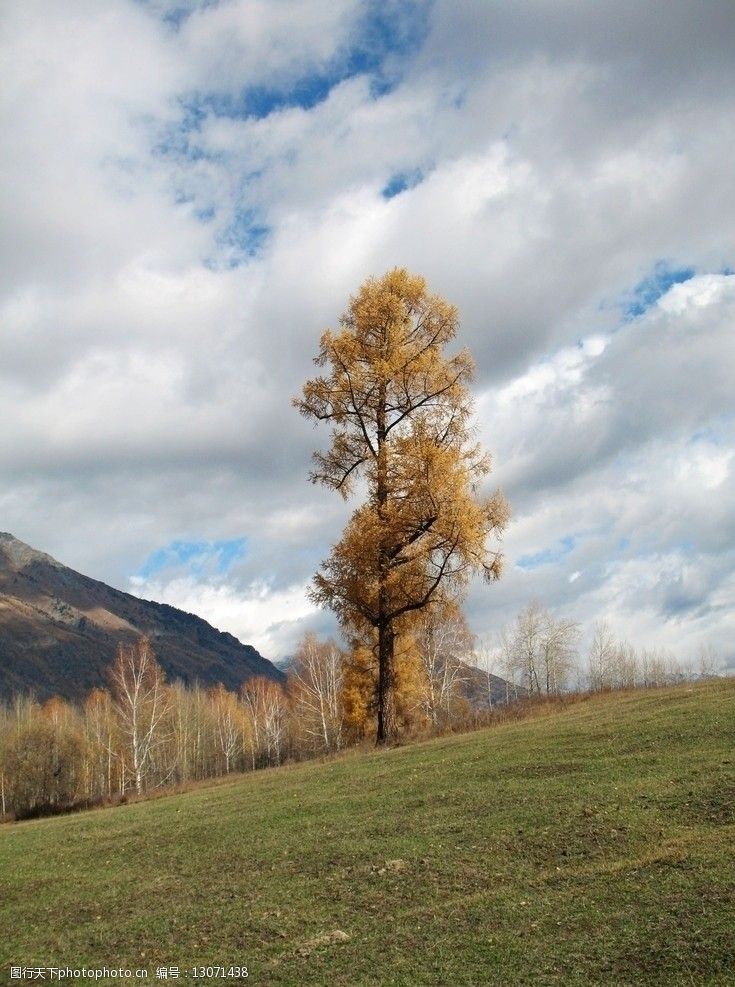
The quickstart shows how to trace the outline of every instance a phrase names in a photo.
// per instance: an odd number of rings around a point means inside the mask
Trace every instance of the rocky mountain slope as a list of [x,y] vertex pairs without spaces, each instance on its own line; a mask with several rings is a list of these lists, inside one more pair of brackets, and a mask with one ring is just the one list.
[[450,657],[449,661],[460,666],[459,672],[456,677],[458,694],[468,701],[473,708],[480,709],[501,705],[529,697],[529,691],[524,687],[513,683],[505,679],[462,661]]
[[129,643],[146,634],[151,639],[157,658],[169,678],[211,685],[221,682],[234,691],[248,678],[257,674],[281,681],[284,674],[249,645],[243,644],[230,634],[216,630],[203,619],[164,604],[142,600],[65,567],[55,559],[32,548],[7,533],[0,533],[0,699],[31,689],[40,700],[55,695],[80,700],[92,687],[105,685],[105,669],[113,659],[119,642]]

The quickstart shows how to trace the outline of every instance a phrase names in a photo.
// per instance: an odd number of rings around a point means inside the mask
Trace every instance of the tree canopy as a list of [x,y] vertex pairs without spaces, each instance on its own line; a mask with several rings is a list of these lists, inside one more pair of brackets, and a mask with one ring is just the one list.
[[490,459],[472,439],[470,383],[475,365],[466,349],[449,358],[443,349],[458,333],[457,308],[428,291],[424,278],[396,268],[383,277],[366,280],[340,320],[340,332],[324,331],[315,363],[326,372],[305,384],[302,397],[293,402],[305,417],[332,424],[331,445],[327,452],[317,452],[311,479],[349,496],[359,476],[367,494],[315,578],[314,599],[334,610],[344,627],[373,640],[378,664],[377,713],[379,743],[389,740],[394,729],[392,708],[394,639],[415,614],[427,607],[449,606],[474,572],[492,581],[501,575],[502,559],[498,549],[488,547],[488,537],[501,534],[510,513],[501,493],[482,498],[477,485],[490,470]]

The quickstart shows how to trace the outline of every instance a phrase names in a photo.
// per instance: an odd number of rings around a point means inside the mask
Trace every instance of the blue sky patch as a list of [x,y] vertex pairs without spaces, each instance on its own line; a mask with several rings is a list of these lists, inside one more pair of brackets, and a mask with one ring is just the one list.
[[415,187],[423,181],[424,175],[421,169],[413,169],[415,170],[395,173],[381,191],[381,195],[386,199],[390,199],[405,191]]
[[243,537],[237,539],[213,541],[203,540],[198,541],[176,540],[152,553],[137,573],[138,577],[146,580],[167,569],[184,569],[187,573],[197,576],[207,573],[226,574],[234,562],[244,557],[247,550],[247,539]]
[[182,129],[187,130],[198,129],[206,115],[235,119],[262,119],[277,111],[290,108],[309,110],[327,99],[332,89],[348,79],[363,75],[373,76],[370,93],[376,98],[390,91],[399,79],[398,62],[418,50],[428,34],[430,11],[434,0],[363,0],[364,12],[349,43],[325,64],[285,84],[261,84],[246,86],[237,93],[222,91],[191,93],[181,100],[183,111]]
[[259,219],[254,210],[242,210],[235,213],[234,219],[221,238],[222,245],[231,248],[233,259],[241,261],[257,256],[262,249],[272,229]]
[[225,160],[222,153],[205,149],[197,139],[197,135],[206,117],[206,110],[195,101],[181,96],[178,100],[181,116],[175,123],[169,123],[160,129],[157,140],[153,143],[152,150],[154,157],[171,158],[192,163],[207,161],[221,163]]
[[675,284],[683,283],[692,278],[695,273],[694,267],[672,267],[665,261],[661,260],[656,263],[653,273],[638,283],[624,300],[622,306],[626,322],[639,317],[649,309]]
[[286,90],[262,85],[246,87],[237,94],[223,92],[195,93],[182,101],[185,113],[184,126],[194,130],[207,115],[235,119],[262,119],[279,110],[291,108],[311,109],[326,99],[332,88],[343,79],[333,74],[316,72],[295,81]]
[[558,562],[573,551],[580,539],[580,534],[569,534],[562,538],[554,545],[537,553],[530,554],[520,557],[516,564],[518,568],[527,571],[535,570],[541,566]]

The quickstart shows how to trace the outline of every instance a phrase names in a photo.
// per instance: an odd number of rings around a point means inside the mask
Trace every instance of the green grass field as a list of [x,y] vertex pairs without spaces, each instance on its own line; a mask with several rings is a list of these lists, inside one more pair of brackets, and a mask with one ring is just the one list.
[[158,967],[179,966],[180,978],[195,965],[248,966],[250,979],[205,976],[200,983],[317,984],[735,984],[735,681],[599,697],[533,719],[384,752],[350,754],[333,761],[276,769],[153,801],[0,828],[0,977],[10,984],[9,965],[146,967],[154,984]]

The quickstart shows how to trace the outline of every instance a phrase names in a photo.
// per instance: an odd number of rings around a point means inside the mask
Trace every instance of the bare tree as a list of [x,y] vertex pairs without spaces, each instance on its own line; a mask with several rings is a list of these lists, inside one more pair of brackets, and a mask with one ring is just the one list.
[[320,642],[315,634],[307,633],[301,641],[289,673],[289,690],[294,700],[297,725],[313,744],[327,752],[338,750],[342,747],[343,712],[342,703],[343,655],[334,640]]
[[674,657],[661,648],[642,649],[641,656],[641,662],[642,684],[647,687],[657,687],[669,684],[675,679],[678,665]]
[[498,678],[502,660],[501,648],[493,642],[488,634],[477,639],[473,653],[473,664],[484,673],[486,680],[486,700],[489,709],[495,704],[495,691],[493,687],[494,679]]
[[721,664],[714,646],[710,643],[703,643],[700,647],[698,657],[698,665],[697,669],[698,677],[702,679],[714,678],[719,675]]
[[[95,688],[88,696],[84,704],[84,723],[87,758],[89,764],[90,780],[89,794],[113,795],[113,779],[120,754],[119,736],[110,693],[106,690]],[[121,785],[121,778],[116,781]]]
[[511,676],[521,684],[532,695],[541,693],[543,676],[541,665],[544,628],[547,615],[538,601],[532,601],[518,616],[510,629],[505,629],[501,634],[501,649],[504,660]]
[[186,781],[196,776],[196,768],[197,750],[195,740],[197,732],[198,722],[195,714],[198,686],[189,689],[178,679],[168,689],[169,700],[173,711],[172,719],[173,737],[175,749],[176,777],[178,781]]
[[247,680],[242,689],[242,703],[246,718],[247,732],[250,742],[252,763],[253,767],[269,764],[281,764],[287,725],[287,698],[281,686],[261,676],[257,676]]
[[540,640],[539,642],[543,689],[547,695],[558,694],[565,690],[571,673],[576,664],[577,648],[580,632],[578,621],[566,618],[556,619],[545,610],[542,615]]
[[519,687],[524,688],[521,681],[524,670],[522,664],[518,661],[513,632],[512,628],[503,627],[498,635],[498,660],[506,683],[505,690],[506,703],[519,697]]
[[457,698],[461,684],[468,680],[467,669],[464,659],[473,651],[474,638],[460,610],[433,607],[425,609],[417,620],[416,641],[426,680],[425,710],[432,724],[436,726],[441,718],[450,719],[453,701]]
[[120,645],[115,661],[110,670],[114,708],[119,718],[120,727],[126,741],[126,753],[129,759],[127,766],[135,784],[136,792],[140,793],[144,790],[155,750],[163,742],[162,729],[170,708],[164,682],[164,673],[155,660],[149,639],[143,638],[138,643],[128,646]]
[[599,620],[594,624],[592,641],[588,653],[588,675],[590,690],[599,691],[612,688],[613,680],[613,667],[617,646],[617,642],[609,625],[606,620]]
[[214,727],[215,738],[217,749],[224,760],[224,773],[229,774],[232,768],[233,762],[242,749],[242,734],[237,699],[235,695],[228,691],[220,684],[211,690],[209,695]]
[[638,655],[635,648],[627,642],[618,642],[615,647],[611,662],[611,672],[610,676],[612,687],[621,689],[632,688],[637,684],[640,673]]
[[570,618],[556,618],[537,601],[532,601],[517,617],[513,625],[501,632],[498,653],[500,663],[504,666],[507,678],[520,683],[530,695],[557,694],[567,689],[570,676],[576,664],[577,645],[579,638],[579,624]]

